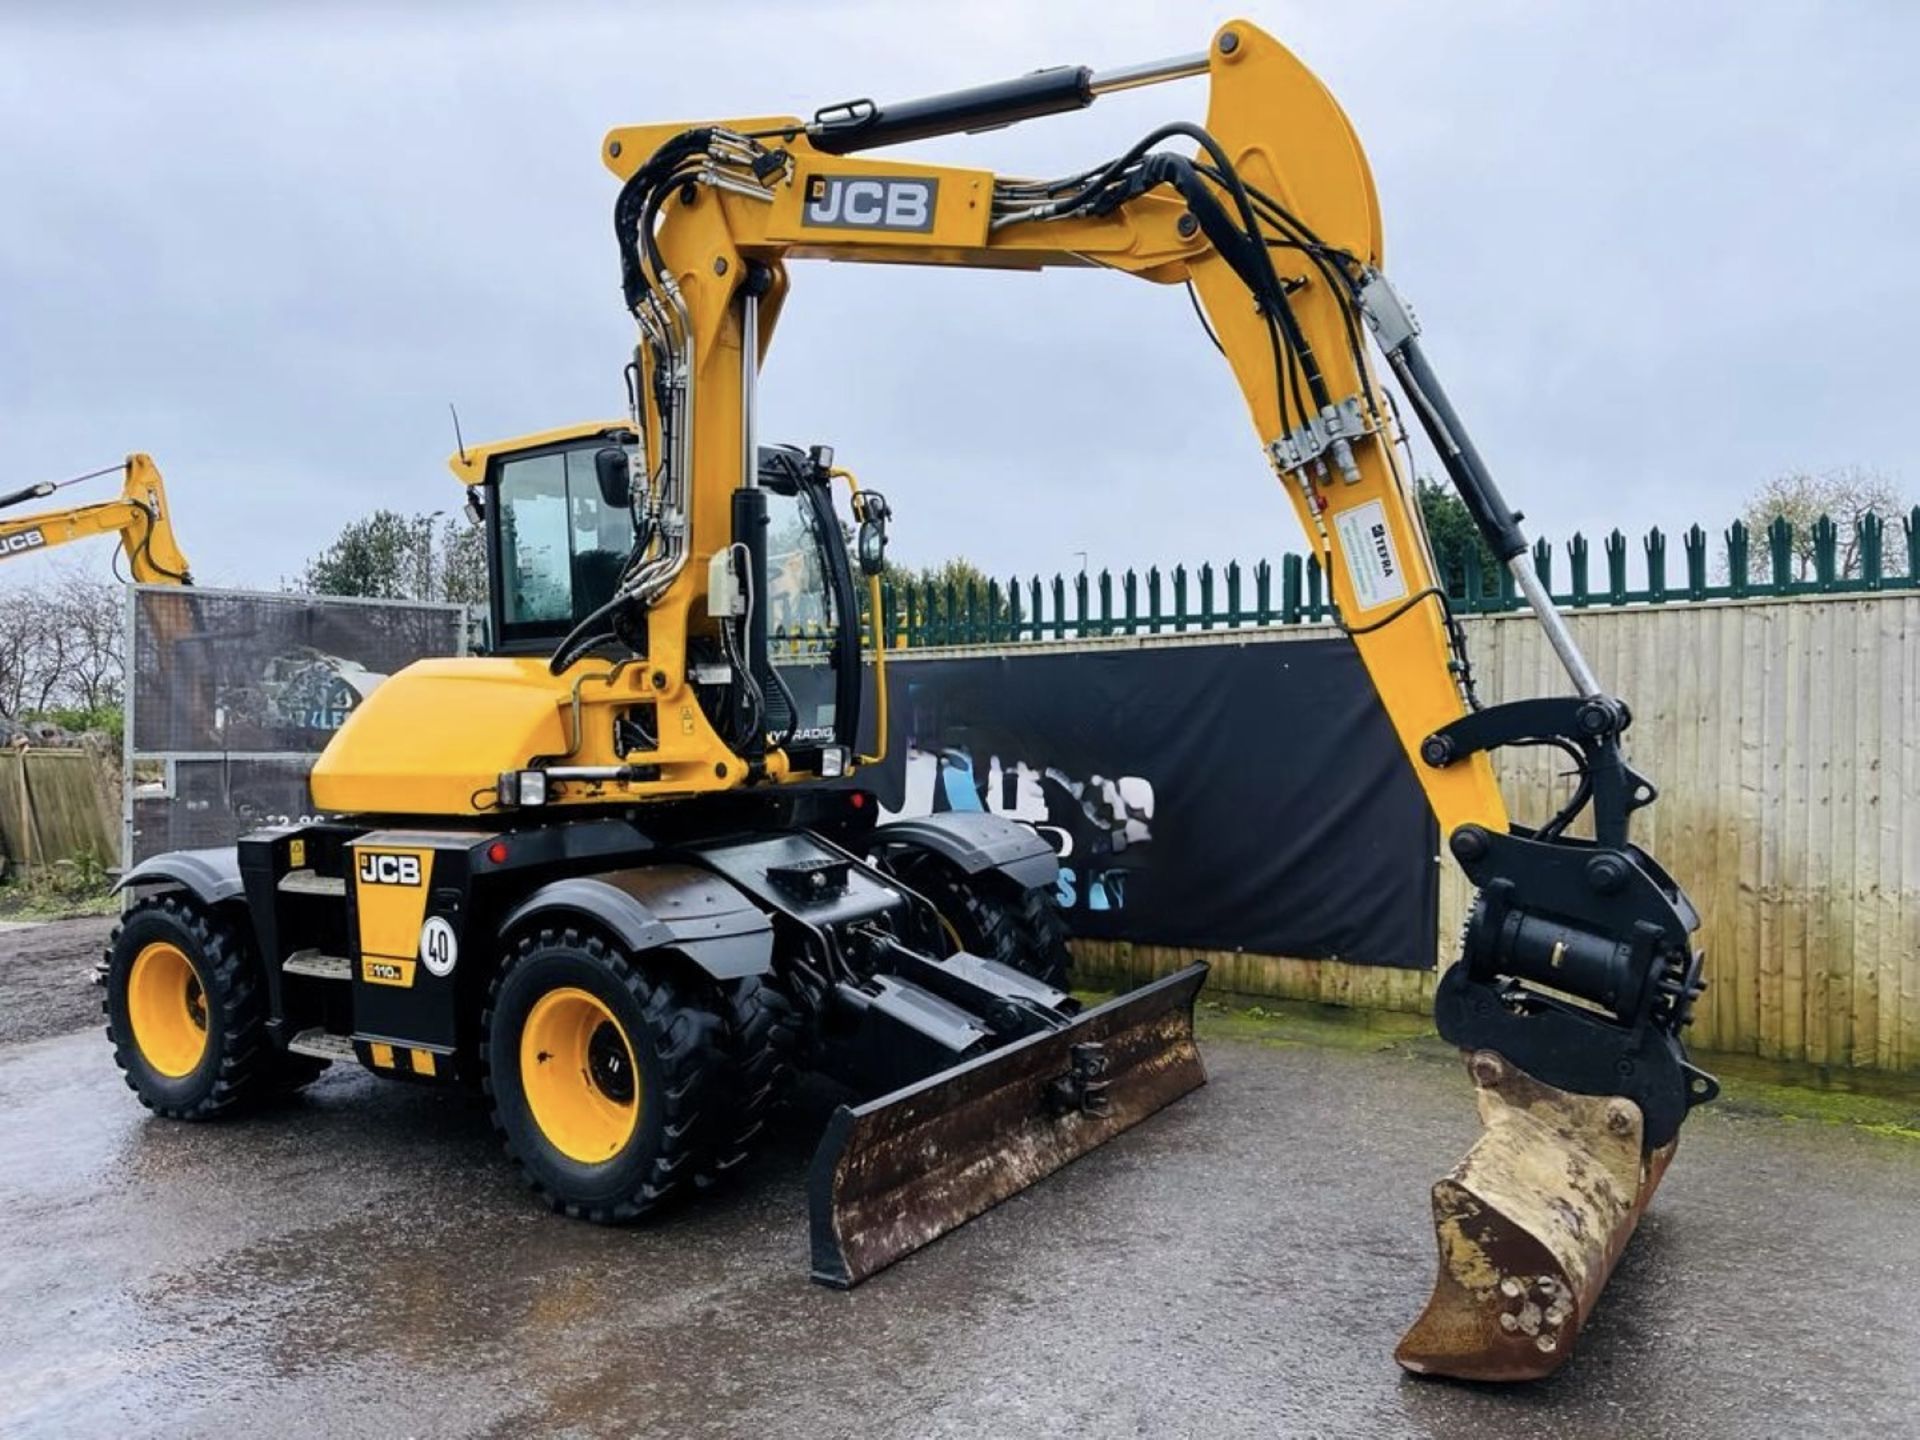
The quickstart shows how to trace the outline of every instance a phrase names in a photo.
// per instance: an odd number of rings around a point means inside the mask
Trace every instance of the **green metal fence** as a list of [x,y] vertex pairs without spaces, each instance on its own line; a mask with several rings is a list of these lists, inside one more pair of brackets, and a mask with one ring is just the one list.
[[[1006,581],[884,584],[885,629],[897,649],[1198,632],[1327,622],[1334,618],[1320,557],[1285,554],[1279,561],[1145,570]],[[1841,527],[1823,516],[1810,528],[1810,554],[1804,554],[1792,525],[1780,518],[1757,534],[1737,520],[1723,532],[1722,565],[1713,566],[1708,533],[1695,524],[1681,537],[1680,574],[1671,574],[1668,536],[1654,527],[1640,541],[1642,583],[1636,588],[1630,577],[1631,545],[1617,528],[1602,540],[1598,574],[1589,541],[1578,533],[1567,543],[1564,572],[1557,564],[1555,548],[1543,540],[1534,546],[1535,565],[1559,603],[1573,609],[1920,588],[1920,505],[1895,521],[1865,514],[1843,546]],[[1436,556],[1455,613],[1501,613],[1521,606],[1511,575],[1472,550]],[[863,598],[863,626],[871,640],[871,619]]]

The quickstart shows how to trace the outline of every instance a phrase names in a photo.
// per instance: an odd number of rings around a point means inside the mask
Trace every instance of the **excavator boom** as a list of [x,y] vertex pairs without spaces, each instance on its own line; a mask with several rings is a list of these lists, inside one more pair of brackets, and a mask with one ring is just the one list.
[[122,493],[113,500],[19,516],[0,515],[0,560],[18,558],[100,534],[116,534],[133,582],[149,584],[192,584],[189,567],[173,532],[171,514],[160,472],[149,455],[134,452],[120,465],[62,482],[43,482],[0,496],[0,511],[51,495],[65,485],[117,472],[123,475]]
[[[1442,1282],[1399,1358],[1411,1370],[1476,1378],[1523,1379],[1560,1365],[1668,1161],[1686,1110],[1715,1093],[1679,1042],[1701,983],[1692,909],[1676,883],[1628,839],[1628,817],[1655,797],[1621,752],[1631,712],[1599,684],[1533,571],[1527,539],[1445,393],[1411,312],[1386,280],[1380,211],[1364,151],[1340,106],[1296,56],[1247,21],[1221,26],[1204,53],[1107,72],[1069,67],[917,101],[828,105],[808,120],[777,116],[614,129],[602,157],[623,183],[614,213],[626,302],[637,325],[632,448],[648,523],[611,602],[553,655],[554,673],[646,618],[656,683],[672,696],[685,678],[674,638],[700,626],[716,554],[753,551],[757,373],[799,259],[1034,270],[1089,265],[1192,289],[1244,398],[1259,445],[1329,575],[1339,623],[1360,654],[1456,859],[1479,890],[1461,955],[1441,979],[1434,1006],[1440,1032],[1472,1058],[1488,1135],[1434,1195]],[[1567,671],[1570,694],[1483,708],[1396,446],[1405,437],[1397,407],[1367,353],[1370,338],[1495,555],[1506,565]],[[908,140],[993,128],[1090,104],[1104,93],[1205,74],[1211,87],[1205,123],[1164,124],[1122,153],[1051,180],[873,155]],[[1547,743],[1566,751],[1581,776],[1572,805],[1539,825],[1513,822],[1497,789],[1491,756],[1500,746]],[[938,1210],[948,1182],[934,1165],[922,1185],[886,1160],[890,1221]],[[853,1233],[868,1223],[827,1187],[815,1232]],[[866,1112],[842,1127],[846,1143],[899,1129]],[[914,1143],[938,1156],[942,1137],[921,1127]],[[841,1173],[863,1174],[862,1156],[840,1155]],[[1590,809],[1591,839],[1569,830]],[[961,1094],[942,1101],[978,1118]]]

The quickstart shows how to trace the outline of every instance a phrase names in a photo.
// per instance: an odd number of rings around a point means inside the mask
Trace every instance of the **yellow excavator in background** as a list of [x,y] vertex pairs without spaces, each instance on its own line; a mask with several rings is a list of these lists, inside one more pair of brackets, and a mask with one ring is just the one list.
[[[1344,113],[1302,62],[1252,24],[1231,21],[1196,55],[1108,71],[1069,67],[903,104],[854,100],[814,114],[614,129],[601,153],[622,183],[613,213],[626,302],[637,327],[628,417],[465,452],[454,463],[487,526],[495,654],[416,663],[372,692],[313,770],[313,800],[336,818],[143,862],[125,881],[138,893],[109,952],[108,1027],[128,1083],[151,1108],[187,1119],[222,1113],[267,1084],[274,1057],[347,1060],[411,1080],[475,1079],[527,1180],[554,1208],[595,1220],[630,1220],[730,1169],[765,1127],[786,1075],[811,1068],[874,1097],[835,1114],[811,1174],[815,1277],[850,1286],[1201,1084],[1190,1015],[1201,966],[1082,1013],[1066,991],[1051,848],[1015,821],[960,813],[876,825],[872,796],[846,780],[862,765],[862,658],[853,571],[879,572],[890,511],[873,491],[853,493],[854,555],[840,531],[832,452],[762,445],[754,397],[761,364],[799,259],[1018,269],[1090,265],[1190,289],[1244,396],[1260,447],[1323,561],[1337,608],[1477,899],[1457,958],[1436,988],[1436,1025],[1467,1056],[1487,1133],[1433,1195],[1441,1277],[1397,1356],[1411,1370],[1495,1381],[1542,1375],[1562,1363],[1668,1163],[1688,1109],[1716,1092],[1679,1039],[1703,982],[1688,899],[1627,832],[1654,789],[1622,756],[1630,712],[1591,672],[1533,569],[1526,539],[1428,363],[1415,319],[1384,276],[1380,215],[1366,157]],[[1369,339],[1566,668],[1571,694],[1481,706],[1396,446],[1406,435],[1366,349]],[[1077,110],[1107,93],[1205,75],[1212,85],[1206,123],[1174,122],[1071,174],[1042,180],[865,155],[887,146]],[[1510,821],[1488,757],[1509,744],[1559,748],[1581,777],[1568,807],[1537,825]]]
[[162,477],[149,454],[135,452],[121,464],[59,482],[41,482],[0,496],[0,510],[52,495],[64,487],[118,472],[124,476],[119,497],[65,509],[0,519],[0,561],[40,553],[63,544],[101,534],[117,534],[133,583],[190,585],[190,568],[176,540]]

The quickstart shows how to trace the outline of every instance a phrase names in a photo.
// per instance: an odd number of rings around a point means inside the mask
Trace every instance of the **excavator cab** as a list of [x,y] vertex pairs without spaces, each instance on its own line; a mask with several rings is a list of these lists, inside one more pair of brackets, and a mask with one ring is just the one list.
[[632,542],[632,522],[625,503],[616,500],[601,483],[600,455],[631,440],[631,432],[615,427],[594,427],[560,441],[542,438],[520,449],[496,448],[488,452],[482,477],[473,491],[485,525],[489,584],[489,650],[503,655],[548,653],[578,622],[610,599]]
[[[793,774],[838,778],[861,740],[863,689],[859,596],[847,537],[858,518],[868,558],[858,567],[870,581],[884,562],[886,503],[877,492],[860,492],[825,447],[762,446],[752,503],[740,506],[741,541],[718,552],[711,565],[707,620],[716,627],[727,614],[746,620],[747,649],[762,658],[745,664],[762,696],[766,747],[782,751]],[[495,655],[546,655],[611,602],[647,522],[647,482],[634,480],[635,431],[611,422],[502,442],[454,460],[456,473],[476,475],[470,499],[484,526],[489,579],[488,646]],[[715,634],[690,636],[689,658],[720,687],[732,687],[729,656]],[[714,696],[715,712],[744,703],[738,696]],[[844,487],[858,511],[837,503]]]

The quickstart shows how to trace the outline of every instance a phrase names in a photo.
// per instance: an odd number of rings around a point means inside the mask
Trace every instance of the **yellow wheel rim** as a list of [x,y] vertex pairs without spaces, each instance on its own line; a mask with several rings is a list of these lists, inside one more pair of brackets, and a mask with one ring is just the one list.
[[643,1085],[626,1032],[603,1001],[583,989],[562,986],[541,996],[529,1012],[520,1039],[520,1079],[530,1110],[544,1137],[567,1158],[590,1165],[608,1161],[625,1149],[639,1122]]
[[139,951],[130,969],[127,987],[127,1010],[134,1041],[147,1064],[159,1074],[178,1079],[193,1073],[203,1058],[207,1044],[207,1006],[199,975],[185,953],[171,942],[152,942]]

